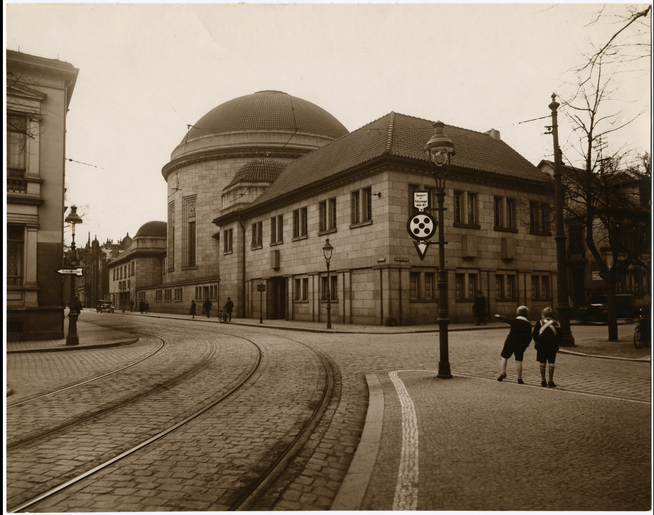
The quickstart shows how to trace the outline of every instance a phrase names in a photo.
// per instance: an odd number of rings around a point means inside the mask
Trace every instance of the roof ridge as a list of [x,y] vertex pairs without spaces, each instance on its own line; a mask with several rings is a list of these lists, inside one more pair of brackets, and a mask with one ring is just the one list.
[[395,119],[395,112],[391,111],[390,116],[388,131],[386,147],[384,153],[388,154],[391,150],[393,141],[394,123]]

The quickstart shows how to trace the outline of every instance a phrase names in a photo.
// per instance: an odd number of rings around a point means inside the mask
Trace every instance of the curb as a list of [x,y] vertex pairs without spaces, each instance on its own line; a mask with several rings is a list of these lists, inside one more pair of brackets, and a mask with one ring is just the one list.
[[378,378],[375,374],[366,374],[365,378],[369,389],[369,404],[362,434],[352,462],[330,509],[332,511],[358,511],[362,509],[363,501],[371,479],[381,443],[384,413],[384,393]]
[[115,342],[100,344],[77,346],[51,347],[34,349],[14,350],[7,350],[6,354],[28,353],[49,352],[72,351],[80,350],[95,349],[128,345],[138,342],[139,338],[128,340],[126,340]]

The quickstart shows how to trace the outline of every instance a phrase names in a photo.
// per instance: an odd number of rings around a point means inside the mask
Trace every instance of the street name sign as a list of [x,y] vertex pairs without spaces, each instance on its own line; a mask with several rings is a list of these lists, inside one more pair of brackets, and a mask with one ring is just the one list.
[[83,276],[84,270],[83,266],[79,268],[58,269],[56,272],[62,275],[68,275]]

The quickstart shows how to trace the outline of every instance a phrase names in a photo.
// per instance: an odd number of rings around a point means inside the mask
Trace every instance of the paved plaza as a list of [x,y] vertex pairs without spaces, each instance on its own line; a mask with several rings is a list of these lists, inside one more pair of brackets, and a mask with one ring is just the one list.
[[[337,325],[329,332],[320,324],[274,321],[234,320],[231,325],[212,320],[152,314],[100,314],[84,311],[79,324],[80,348],[66,349],[65,341],[8,343],[8,404],[102,373],[111,368],[140,359],[157,346],[154,340],[133,337],[136,329],[186,336],[176,336],[178,359],[200,359],[183,349],[195,349],[194,334],[202,341],[221,341],[225,359],[237,364],[241,350],[227,335],[244,336],[265,343],[273,376],[261,375],[259,387],[269,388],[288,383],[285,389],[297,388],[296,371],[284,366],[292,352],[292,342],[300,342],[329,356],[337,373],[335,394],[315,433],[271,495],[264,496],[255,510],[585,510],[651,510],[650,402],[651,374],[649,349],[635,349],[629,338],[633,332],[633,324],[620,325],[620,342],[606,343],[606,327],[572,326],[578,346],[564,349],[557,357],[556,388],[541,388],[533,344],[524,356],[524,386],[516,383],[515,362],[510,362],[506,381],[496,381],[500,368],[499,352],[509,326],[451,326],[450,357],[453,379],[436,379],[439,358],[436,326],[386,328]],[[200,458],[209,448],[186,449],[183,439],[172,446],[187,457],[188,470],[162,488],[168,493],[158,497],[157,510],[194,509],[201,511],[227,509],[201,487],[201,479],[212,471],[211,462]],[[120,479],[109,476],[79,495],[78,504],[60,504],[57,511],[147,511],[144,497],[128,486],[149,467],[142,464],[124,470]],[[185,481],[194,482],[185,495],[196,498],[196,504],[179,505]],[[282,405],[275,417],[292,416],[294,403]],[[234,412],[246,424],[248,407]],[[212,429],[205,426],[200,432],[204,435]],[[312,370],[309,360],[302,368]],[[34,473],[27,465],[25,475]]]

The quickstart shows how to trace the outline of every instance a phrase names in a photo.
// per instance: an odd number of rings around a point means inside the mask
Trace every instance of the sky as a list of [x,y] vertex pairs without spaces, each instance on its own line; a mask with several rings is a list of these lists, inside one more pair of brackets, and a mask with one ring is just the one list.
[[[66,204],[76,205],[85,222],[75,230],[78,245],[96,237],[101,243],[134,235],[145,222],[166,219],[166,186],[161,171],[188,128],[210,110],[231,99],[264,90],[278,90],[309,101],[328,111],[352,131],[392,111],[477,131],[499,130],[504,141],[535,165],[553,156],[553,136],[546,134],[552,92],[567,99],[575,89],[575,69],[593,46],[604,43],[619,27],[610,16],[593,25],[600,4],[256,4],[200,4],[19,3],[5,2],[5,46],[9,49],[68,62],[80,70],[67,119]],[[621,112],[620,122],[643,114],[615,136],[614,144],[637,153],[651,150],[650,61],[616,77],[613,110]],[[571,130],[562,111],[559,115],[559,139],[565,154],[571,156]],[[611,4],[604,13],[625,12],[627,4]]]

